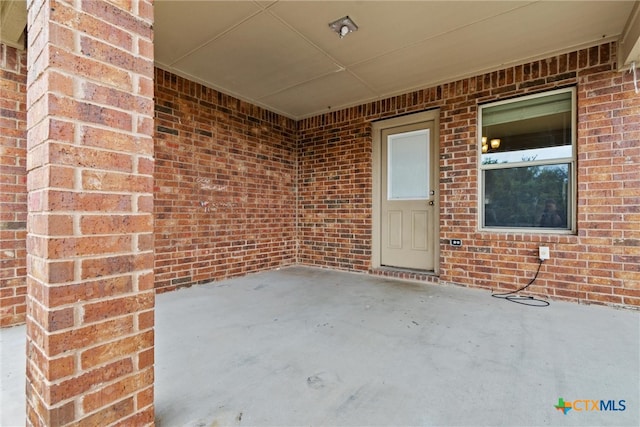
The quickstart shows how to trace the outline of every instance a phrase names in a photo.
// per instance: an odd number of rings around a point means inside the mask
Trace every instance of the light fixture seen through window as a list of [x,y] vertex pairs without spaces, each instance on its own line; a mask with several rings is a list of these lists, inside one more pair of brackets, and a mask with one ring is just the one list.
[[498,138],[494,138],[489,141],[488,142],[488,138],[483,136],[482,139],[482,152],[486,154],[489,150],[490,147],[493,150],[497,150],[500,146],[501,140]]

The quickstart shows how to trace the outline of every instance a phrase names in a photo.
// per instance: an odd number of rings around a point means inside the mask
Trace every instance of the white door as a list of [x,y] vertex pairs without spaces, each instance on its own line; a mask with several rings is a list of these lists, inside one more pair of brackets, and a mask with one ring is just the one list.
[[433,138],[433,122],[424,122],[382,130],[381,139],[381,228],[381,265],[430,271],[434,270],[437,239],[435,232],[435,219],[437,178],[434,174],[433,162],[437,162],[437,153]]

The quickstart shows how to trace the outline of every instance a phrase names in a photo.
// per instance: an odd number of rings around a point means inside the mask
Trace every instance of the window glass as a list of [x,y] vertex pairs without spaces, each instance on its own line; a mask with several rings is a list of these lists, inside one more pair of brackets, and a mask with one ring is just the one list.
[[564,89],[545,94],[524,97],[516,100],[497,103],[480,107],[479,149],[481,176],[481,228],[487,228],[573,230],[575,163],[575,137],[574,120],[575,114],[574,89]]
[[428,191],[430,187],[429,178],[429,129],[390,135],[388,139],[388,200],[415,199],[429,199]]
[[569,158],[573,157],[572,138],[572,92],[564,92],[558,94],[519,101],[483,108],[482,113],[482,145],[488,147],[482,152],[481,159],[483,164],[498,163],[508,163],[547,160],[561,158]]
[[505,227],[510,228],[525,227],[566,228],[569,222],[568,217],[570,211],[569,188],[570,165],[566,164],[546,165],[509,168],[491,169],[484,171],[485,190],[484,205],[484,227]]

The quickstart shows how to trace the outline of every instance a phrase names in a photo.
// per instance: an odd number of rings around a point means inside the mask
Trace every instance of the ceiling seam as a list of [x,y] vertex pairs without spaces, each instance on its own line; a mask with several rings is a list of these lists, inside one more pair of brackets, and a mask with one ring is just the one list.
[[322,74],[303,81],[298,82],[289,86],[279,89],[273,92],[267,94],[256,99],[265,99],[269,97],[274,96],[295,88],[309,83],[314,81],[334,74],[340,72],[347,72],[363,84],[368,89],[375,95],[377,96],[376,91],[358,77],[354,75],[351,71],[346,69],[335,71]]
[[261,9],[251,14],[225,30],[198,46],[192,49],[186,53],[171,62],[170,67],[199,50],[218,40],[231,32],[241,25],[259,15],[265,13],[269,12],[265,9]]
[[[408,44],[396,49],[389,50],[379,55],[362,60],[354,63],[349,66],[343,64],[292,26],[283,18],[277,15],[277,12],[270,10],[264,10],[269,14],[295,33],[306,42],[327,57],[337,66],[341,69],[334,72],[339,72],[346,71],[357,80],[373,94],[375,99],[387,96],[382,92],[376,90],[350,68],[404,49],[408,48],[462,29],[512,12],[539,2],[539,0],[536,0],[510,9],[506,11],[483,18],[469,23]],[[289,86],[263,96],[257,99],[264,99],[281,93],[324,77],[332,73],[327,73]]]
[[[332,107],[332,111],[344,109],[407,94],[417,91],[427,89],[473,77],[482,76],[496,71],[529,63],[543,60],[560,55],[566,54],[593,47],[604,43],[617,41],[618,36],[612,36],[610,37],[587,43],[579,44],[573,46],[559,51],[551,51],[531,57],[521,58],[517,60],[503,63],[497,66],[471,70],[461,74],[432,82],[427,85],[423,84],[418,84],[405,89],[382,93],[375,97],[359,102],[348,103]],[[297,121],[327,113],[323,110],[320,110],[307,114],[300,115]]]
[[540,2],[538,1],[534,1],[523,5],[477,20],[464,25],[458,26],[451,29],[407,44],[401,47],[388,50],[378,55],[374,56],[353,63],[348,67],[353,67],[359,65],[375,60],[390,54],[409,48],[413,47],[428,41],[431,41],[446,35],[477,24],[508,14],[520,9],[531,6]]
[[334,71],[339,72],[345,70],[346,66],[323,49],[309,39],[303,34],[295,28],[289,24],[286,20],[277,15],[274,11],[270,10],[266,10],[266,12],[296,34],[308,44],[320,52],[338,67],[341,69]]
[[332,73],[326,73],[316,77],[295,84],[258,98],[258,99],[262,99],[279,94],[291,89],[327,76],[336,73],[345,71],[355,78],[375,96],[380,96],[375,89],[358,76],[353,73],[349,68],[331,55],[322,48],[309,39],[303,34],[291,25],[284,19],[277,15],[275,11],[268,10],[267,13],[268,13],[296,34],[311,46],[320,52],[326,57],[332,61],[336,66],[340,68]]
[[[503,45],[514,50],[489,60],[465,62],[465,57],[455,53],[457,44],[452,44],[445,50],[440,44],[452,40],[472,47],[476,32],[500,37],[502,23],[515,30],[527,31],[528,26],[522,27],[518,22],[536,23],[535,19],[549,19],[547,1],[524,0],[492,8],[433,8],[428,5],[417,9],[422,14],[410,14],[413,19],[405,21],[395,14],[395,7],[378,9],[365,15],[368,19],[359,38],[340,41],[323,23],[329,14],[322,6],[316,6],[313,24],[295,21],[306,9],[290,8],[286,1],[268,0],[252,0],[249,5],[232,9],[212,9],[219,18],[214,20],[206,7],[201,17],[203,37],[189,37],[191,45],[183,44],[187,51],[177,49],[178,59],[166,58],[156,63],[158,67],[166,69],[221,92],[251,103],[296,121],[310,117],[385,99],[469,77],[515,67],[524,62],[542,61],[547,57],[587,48],[612,40],[622,40],[620,28],[633,5],[611,9],[599,7],[586,8],[596,28],[574,25],[581,31],[573,37],[562,37],[562,43],[552,43],[552,34],[547,35],[544,43],[526,50],[512,43]],[[271,32],[263,35],[256,30],[250,32],[253,38],[264,39],[255,55],[269,55],[270,41],[275,41],[280,55],[290,43],[312,61],[305,69],[297,56],[271,57],[264,72],[278,70],[283,75],[272,84],[266,85],[260,80],[260,70],[235,74],[235,68],[229,68],[226,76],[240,79],[250,77],[248,89],[238,86],[237,91],[191,74],[206,76],[216,75],[202,72],[207,64],[203,52],[218,51],[218,47],[223,47],[232,60],[243,45],[238,45],[246,31],[257,26]],[[386,37],[362,53],[358,43],[372,43],[370,31],[379,32],[372,25],[391,13],[396,25],[386,27],[392,37],[388,43]],[[399,57],[405,63],[408,79],[394,80],[394,66]],[[419,62],[428,72],[410,71],[413,57],[427,51],[431,53]],[[444,66],[433,67],[433,60],[441,55],[450,63],[448,68]],[[190,65],[195,58],[203,58],[193,70],[178,71],[181,65]],[[169,25],[176,10],[163,16]],[[573,7],[563,7],[561,13],[571,15]],[[477,59],[474,48],[467,48],[466,53]],[[186,20],[182,23],[182,31],[188,30],[190,23]],[[554,28],[562,27],[558,17]],[[187,12],[181,11],[180,17],[188,17]],[[282,69],[282,61],[286,61],[288,68]],[[408,28],[403,22],[417,24]],[[277,30],[277,37],[267,35]],[[339,6],[331,9],[346,12]],[[612,20],[603,20],[603,16],[611,16]],[[355,49],[358,54],[346,56]],[[492,39],[483,37],[484,44]],[[398,24],[405,30],[399,32]],[[208,25],[209,20],[217,25]],[[640,2],[636,0],[634,10]],[[538,40],[531,37],[524,40]],[[165,49],[168,57],[171,51]]]
[[267,105],[254,98],[248,98],[229,89],[220,87],[183,71],[178,69],[176,69],[169,65],[156,62],[154,62],[154,66],[158,68],[189,80],[193,82],[214,90],[222,94],[230,96],[259,107],[287,118],[294,120],[300,120],[299,116],[293,115],[280,110],[272,106]]

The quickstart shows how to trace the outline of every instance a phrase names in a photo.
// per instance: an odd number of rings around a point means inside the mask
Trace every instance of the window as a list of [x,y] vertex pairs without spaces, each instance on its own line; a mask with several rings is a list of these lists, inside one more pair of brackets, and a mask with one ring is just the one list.
[[387,152],[388,162],[388,200],[412,200],[429,199],[429,129],[389,135]]
[[575,230],[575,111],[575,88],[554,91],[480,106],[479,140],[480,176],[480,223],[482,229],[511,229],[521,231],[569,232]]

